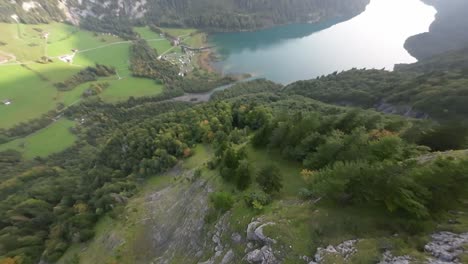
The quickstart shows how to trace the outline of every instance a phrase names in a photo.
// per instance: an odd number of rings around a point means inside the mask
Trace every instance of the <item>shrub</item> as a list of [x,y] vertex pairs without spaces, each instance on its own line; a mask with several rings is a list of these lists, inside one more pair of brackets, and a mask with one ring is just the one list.
[[214,207],[216,211],[223,213],[231,209],[233,205],[234,201],[234,200],[231,194],[226,192],[217,192],[210,195],[210,200]]
[[269,165],[260,170],[260,171],[257,177],[257,182],[261,187],[263,191],[270,194],[274,192],[279,192],[282,188],[283,187],[282,183],[282,179],[279,170],[276,166],[272,165]]
[[255,209],[259,210],[263,209],[264,206],[268,205],[271,201],[271,196],[268,194],[262,191],[257,191],[247,194],[244,198],[244,199],[247,205],[248,206]]

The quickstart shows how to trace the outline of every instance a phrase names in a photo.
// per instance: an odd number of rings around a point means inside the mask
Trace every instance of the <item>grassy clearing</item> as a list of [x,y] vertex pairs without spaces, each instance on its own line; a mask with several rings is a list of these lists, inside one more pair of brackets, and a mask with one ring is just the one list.
[[163,89],[163,85],[154,83],[154,80],[140,78],[131,77],[120,80],[109,81],[110,87],[105,90],[100,96],[104,101],[110,102],[114,102],[121,101],[127,99],[131,96],[137,97],[146,96],[153,96],[162,93]]
[[186,38],[183,42],[192,47],[199,48],[197,47],[202,47],[205,42],[206,44],[206,34],[202,33],[198,33],[194,35]]
[[283,178],[283,188],[279,194],[280,198],[293,198],[297,197],[298,191],[306,185],[300,174],[301,168],[301,164],[287,161],[281,158],[279,154],[273,151],[261,150],[256,149],[249,147],[248,150],[248,156],[250,161],[252,161],[253,166],[255,169],[254,175],[256,175],[260,169],[268,165],[275,165],[280,171]]
[[125,77],[130,76],[129,63],[129,51],[131,43],[121,43],[97,49],[86,51],[76,54],[73,61],[73,65],[83,66],[93,66],[97,63],[115,67],[117,71],[121,77]]
[[29,70],[18,65],[8,67],[0,67],[0,100],[8,99],[12,101],[11,105],[5,106],[7,105],[0,104],[0,118],[3,122],[0,122],[0,128],[8,128],[18,123],[37,117],[46,112],[55,108],[58,102],[53,99],[57,93],[56,88],[52,86],[50,82],[42,80],[38,75],[34,74]]
[[70,131],[69,129],[74,126],[74,122],[66,119],[61,119],[48,127],[24,138],[19,139],[0,145],[0,152],[9,149],[13,149],[22,153],[24,158],[31,159],[37,156],[41,157],[45,157],[51,154],[59,152],[71,146],[75,142],[76,138]]
[[140,34],[141,38],[146,39],[151,47],[152,47],[157,50],[158,54],[164,53],[166,51],[172,48],[170,41],[162,37],[158,34],[152,31],[147,27],[137,27],[133,29]]

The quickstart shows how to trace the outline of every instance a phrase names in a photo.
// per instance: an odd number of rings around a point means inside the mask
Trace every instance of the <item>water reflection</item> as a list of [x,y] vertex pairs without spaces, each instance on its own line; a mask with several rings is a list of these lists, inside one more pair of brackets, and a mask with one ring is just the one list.
[[218,47],[224,58],[217,66],[225,72],[234,73],[249,72],[282,83],[287,83],[302,79],[309,79],[321,75],[356,67],[361,68],[383,68],[392,69],[395,63],[408,63],[416,61],[404,48],[404,42],[408,37],[428,30],[436,12],[434,8],[426,5],[419,0],[372,0],[364,13],[344,22],[338,23],[334,21],[318,25],[292,25],[255,32],[227,33],[213,35],[210,40]]

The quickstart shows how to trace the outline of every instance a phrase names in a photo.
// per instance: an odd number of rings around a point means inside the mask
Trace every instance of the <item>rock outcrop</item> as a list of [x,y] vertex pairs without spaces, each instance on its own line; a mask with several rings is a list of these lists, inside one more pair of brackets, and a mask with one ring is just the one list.
[[359,240],[348,240],[336,246],[334,246],[330,245],[325,248],[318,248],[316,253],[314,257],[314,261],[309,262],[309,264],[321,263],[327,255],[333,254],[334,255],[340,255],[345,261],[347,260],[353,255],[357,252],[357,250],[355,246],[358,241]]
[[464,246],[468,244],[468,233],[457,234],[449,232],[440,232],[432,235],[432,241],[425,246],[424,248],[426,252],[430,253],[433,257],[428,260],[428,263],[434,264],[453,263],[461,263],[457,257],[464,252]]
[[261,219],[257,219],[249,223],[246,232],[246,238],[248,242],[246,249],[247,254],[244,258],[248,263],[255,264],[280,264],[279,260],[275,257],[274,251],[272,247],[277,241],[271,238],[270,238],[264,234],[264,227],[274,225],[274,222],[269,222],[263,223]]

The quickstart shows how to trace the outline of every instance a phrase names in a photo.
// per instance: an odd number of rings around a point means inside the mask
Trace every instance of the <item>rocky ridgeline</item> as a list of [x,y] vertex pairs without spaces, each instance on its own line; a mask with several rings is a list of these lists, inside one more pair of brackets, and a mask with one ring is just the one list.
[[[252,219],[247,227],[244,240],[242,235],[238,233],[230,233],[228,224],[231,213],[227,213],[217,222],[212,239],[214,246],[214,255],[208,260],[198,264],[229,264],[238,263],[261,264],[282,264],[280,252],[275,250],[276,240],[267,236],[264,231],[265,227],[276,225],[272,222],[266,222],[261,218]],[[468,233],[458,234],[447,232],[441,232],[431,235],[432,239],[424,248],[427,254],[427,258],[423,261],[414,259],[408,255],[399,256],[394,256],[390,250],[384,251],[378,264],[411,264],[415,263],[436,264],[462,264],[458,257],[466,251],[464,247],[468,246]],[[358,247],[359,239],[345,241],[335,246],[331,245],[324,247],[317,248],[316,254],[312,257],[303,256],[298,258],[298,263],[313,264],[330,263],[325,260],[329,257],[339,257],[345,263],[352,263],[352,258],[358,251]],[[239,245],[245,242],[244,256],[236,256],[235,252],[229,246],[235,244]],[[229,242],[223,244],[221,237],[231,237]]]
[[[393,256],[391,252],[387,250],[383,254],[379,263],[380,264],[408,264],[415,263],[438,264],[457,264],[462,263],[458,257],[465,252],[464,246],[468,246],[468,233],[457,234],[449,232],[440,232],[432,235],[432,240],[424,248],[429,255],[426,260],[422,262],[419,260],[414,260],[409,256]],[[311,261],[307,264],[322,264],[327,255],[338,255],[342,257],[345,263],[351,263],[350,258],[359,251],[356,247],[356,245],[359,240],[348,240],[336,246],[329,245],[325,248],[318,248],[313,261]]]

